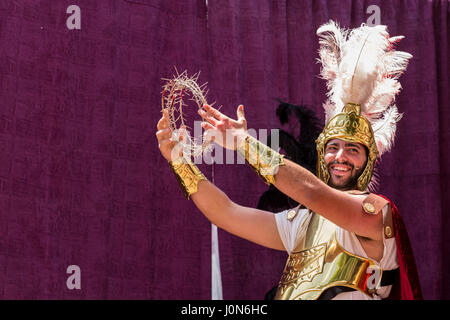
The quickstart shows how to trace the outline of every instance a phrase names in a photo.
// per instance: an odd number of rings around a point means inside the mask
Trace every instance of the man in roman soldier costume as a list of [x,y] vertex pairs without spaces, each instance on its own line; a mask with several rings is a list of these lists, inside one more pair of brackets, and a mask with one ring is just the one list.
[[173,138],[167,111],[157,124],[157,136],[161,153],[168,161],[187,198],[192,199],[200,211],[215,225],[233,234],[270,248],[287,251],[289,256],[275,295],[275,299],[309,300],[314,299],[421,299],[422,295],[415,264],[407,234],[396,207],[390,200],[372,192],[376,186],[374,171],[377,161],[385,151],[389,151],[394,141],[396,125],[401,116],[393,102],[401,87],[397,80],[406,68],[411,55],[392,48],[402,37],[389,37],[385,26],[370,27],[365,25],[350,31],[343,30],[331,21],[317,30],[320,41],[321,76],[327,80],[329,100],[324,104],[326,124],[316,141],[317,159],[316,175],[263,144],[247,133],[247,123],[242,105],[237,108],[237,120],[232,119],[206,104],[199,112],[204,121],[202,126],[215,142],[225,148],[236,150],[262,179],[298,203],[296,207],[275,214],[264,210],[240,206],[232,201],[220,190],[206,179],[196,166],[181,153],[177,139]]

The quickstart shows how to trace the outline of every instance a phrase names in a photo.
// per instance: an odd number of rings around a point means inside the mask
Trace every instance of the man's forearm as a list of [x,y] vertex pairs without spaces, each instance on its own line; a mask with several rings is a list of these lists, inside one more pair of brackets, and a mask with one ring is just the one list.
[[284,159],[285,165],[278,167],[275,176],[275,181],[274,186],[283,193],[289,196],[289,197],[313,210],[315,202],[319,193],[324,190],[325,184],[309,171],[301,166],[289,160]]
[[241,206],[231,201],[225,193],[208,181],[201,181],[197,192],[190,197],[202,213],[215,225],[235,235],[266,247],[284,251],[284,247],[279,236],[278,231],[273,213],[257,209]]
[[230,213],[232,209],[233,203],[226,194],[210,182],[206,180],[200,182],[198,188],[198,192],[194,193],[191,198],[197,207],[205,216],[212,223],[221,228],[225,228],[225,221],[230,220]]

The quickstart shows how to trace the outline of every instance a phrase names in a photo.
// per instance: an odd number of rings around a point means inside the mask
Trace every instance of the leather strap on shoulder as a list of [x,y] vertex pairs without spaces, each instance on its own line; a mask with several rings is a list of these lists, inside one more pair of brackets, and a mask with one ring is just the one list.
[[[390,202],[382,197],[378,195],[371,193],[366,198],[363,202],[363,208],[366,213],[371,214],[377,214]],[[394,237],[393,225],[392,216],[391,210],[389,210],[387,214],[383,219],[383,231],[385,239],[388,239]]]
[[378,214],[382,209],[388,202],[387,200],[375,194],[371,193],[364,199],[363,204],[363,208],[366,213],[371,214]]

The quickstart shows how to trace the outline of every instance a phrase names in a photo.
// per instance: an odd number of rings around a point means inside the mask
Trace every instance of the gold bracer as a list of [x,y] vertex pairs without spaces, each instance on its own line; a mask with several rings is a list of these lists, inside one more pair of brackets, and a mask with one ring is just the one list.
[[264,180],[266,184],[270,185],[275,183],[275,177],[274,177],[277,172],[279,166],[285,165],[282,155],[267,146],[256,139],[248,135],[242,142],[238,145],[237,150],[239,154],[244,157],[246,161],[259,176]]
[[174,161],[170,161],[169,163],[184,194],[187,199],[193,194],[198,191],[198,185],[201,180],[207,180],[206,178],[198,168],[198,167],[189,160],[183,157]]

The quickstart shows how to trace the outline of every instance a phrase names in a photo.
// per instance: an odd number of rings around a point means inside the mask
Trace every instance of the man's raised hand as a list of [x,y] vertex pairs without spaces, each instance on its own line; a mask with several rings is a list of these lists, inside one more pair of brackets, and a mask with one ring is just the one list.
[[235,120],[230,118],[211,106],[206,104],[198,112],[203,119],[202,126],[206,131],[205,134],[205,139],[214,141],[225,148],[235,150],[237,147],[239,142],[244,139],[247,134],[247,122],[245,118],[244,109],[244,105],[239,105],[237,109],[237,119]]
[[[186,129],[182,128],[179,130],[177,135],[175,135],[170,128],[169,123],[169,116],[167,110],[163,110],[163,114],[162,118],[158,121],[157,126],[157,130],[156,135],[158,142],[159,149],[164,158],[168,161],[174,161],[182,156],[182,146],[179,142],[185,140]],[[177,136],[179,137],[177,140]]]

